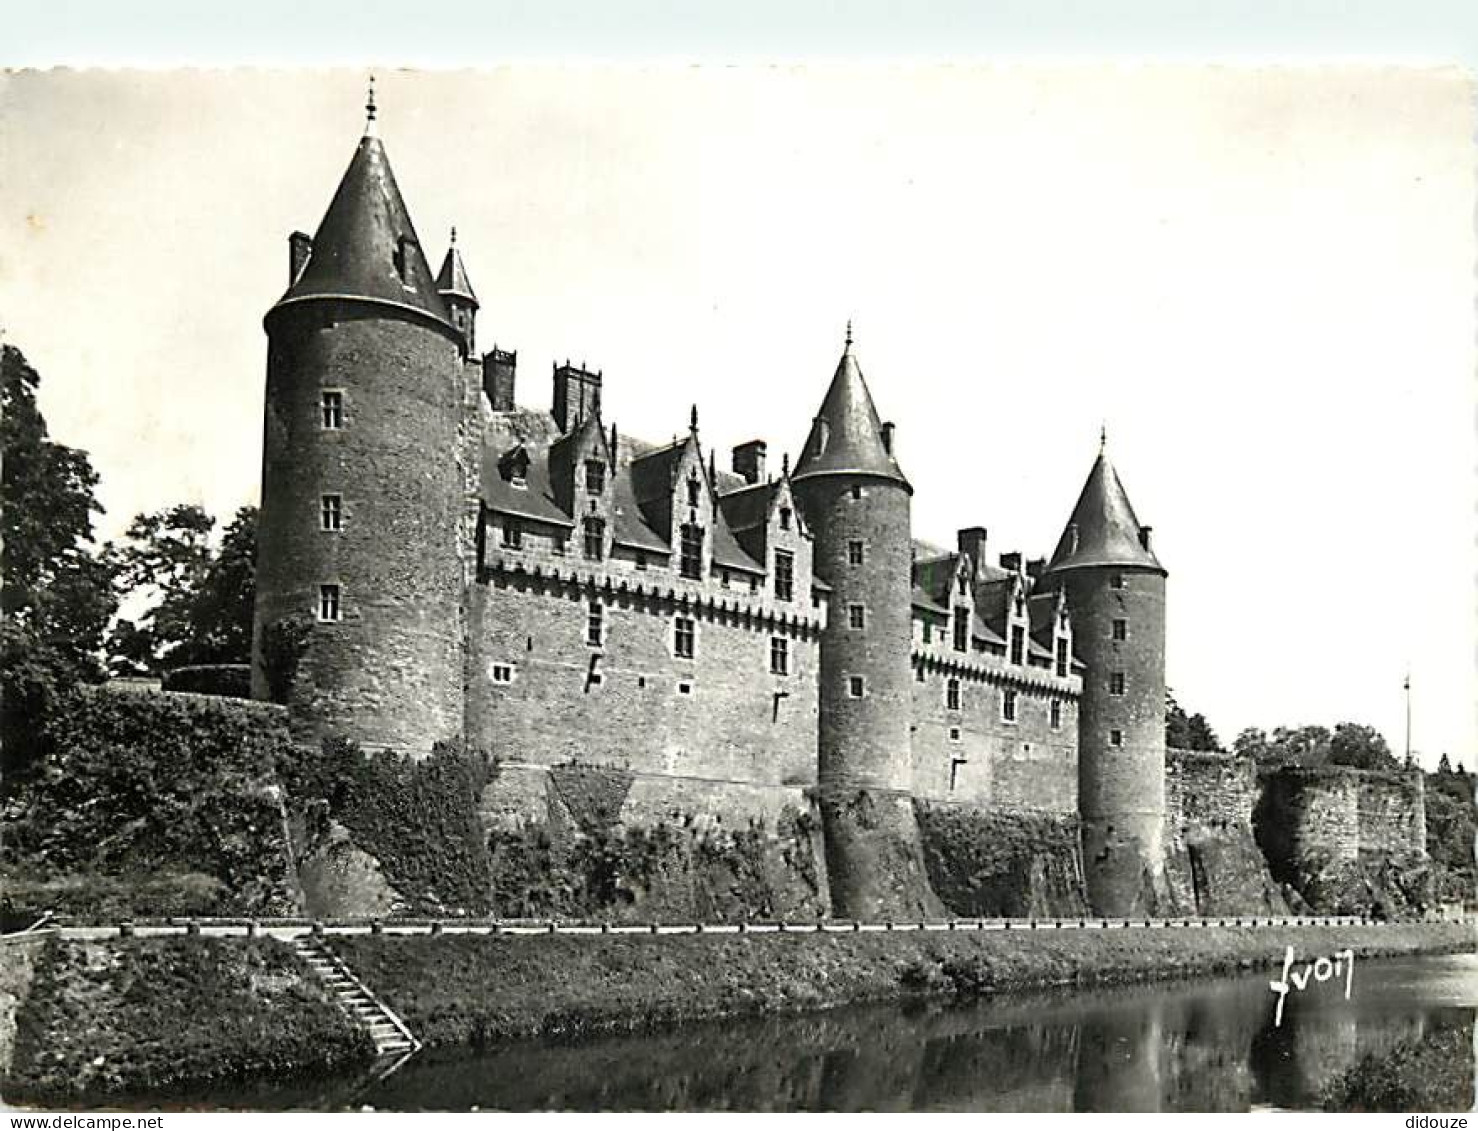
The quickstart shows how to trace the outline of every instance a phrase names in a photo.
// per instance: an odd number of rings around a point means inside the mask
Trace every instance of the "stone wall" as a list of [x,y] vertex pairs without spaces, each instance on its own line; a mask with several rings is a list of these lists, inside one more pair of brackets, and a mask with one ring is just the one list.
[[[1077,808],[1077,701],[1075,688],[1050,684],[1044,673],[1031,672],[1041,680],[1015,679],[1008,673],[992,674],[984,665],[946,665],[928,662],[933,657],[916,653],[913,701],[913,791],[920,798],[1076,814]],[[1005,719],[1004,699],[1008,689],[1016,694],[1015,720]],[[950,709],[949,681],[959,681],[959,709]],[[1054,700],[1057,705],[1057,726],[1052,725]]]
[[[633,583],[604,574],[580,573],[566,562],[562,576],[508,571],[495,573],[471,592],[468,740],[504,761],[551,765],[574,760],[622,766],[639,773],[752,784],[804,786],[816,783],[818,641],[814,622],[784,616],[744,592],[722,602],[655,585],[639,593]],[[678,616],[694,621],[695,640],[692,659],[677,656],[673,644]],[[788,641],[789,675],[770,673],[771,642],[776,636]],[[592,603],[601,607],[602,642],[594,647],[587,638]]]
[[1168,855],[1166,873],[1178,906],[1202,915],[1287,913],[1287,905],[1254,837],[1252,819],[1258,796],[1256,767],[1252,760],[1223,753],[1171,749],[1167,751],[1166,780]]
[[1416,910],[1431,902],[1431,877],[1425,842],[1425,788],[1420,773],[1376,773],[1335,766],[1311,768],[1289,766],[1264,772],[1254,818],[1257,840],[1266,855],[1273,877],[1294,889],[1313,909],[1323,912],[1374,912],[1396,915]]

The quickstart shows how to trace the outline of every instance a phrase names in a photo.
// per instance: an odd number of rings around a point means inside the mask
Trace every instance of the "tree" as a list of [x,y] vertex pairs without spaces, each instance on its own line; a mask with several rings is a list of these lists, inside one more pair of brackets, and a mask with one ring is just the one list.
[[217,521],[202,508],[191,503],[136,516],[127,530],[125,543],[114,550],[126,598],[149,603],[145,611],[134,620],[119,620],[110,637],[110,650],[116,670],[153,672],[189,664],[246,663],[250,661],[256,544],[256,508],[242,507],[224,530],[219,548],[213,549],[210,535]]
[[103,511],[94,494],[99,479],[86,453],[51,441],[35,396],[41,379],[19,349],[7,345],[0,349],[0,445],[3,449],[2,517],[3,541],[0,640],[0,691],[5,699],[0,729],[5,776],[22,771],[37,751],[36,735],[49,703],[67,687],[102,678],[101,651],[107,624],[116,610],[112,563],[93,544],[93,517]]
[[1167,689],[1166,700],[1166,742],[1168,747],[1201,751],[1216,751],[1222,749],[1219,739],[1202,714],[1188,715],[1175,699],[1173,692]]
[[1343,722],[1336,725],[1330,741],[1328,759],[1330,764],[1348,766],[1365,770],[1394,770],[1398,768],[1398,763],[1391,753],[1384,737],[1371,726],[1349,722]]

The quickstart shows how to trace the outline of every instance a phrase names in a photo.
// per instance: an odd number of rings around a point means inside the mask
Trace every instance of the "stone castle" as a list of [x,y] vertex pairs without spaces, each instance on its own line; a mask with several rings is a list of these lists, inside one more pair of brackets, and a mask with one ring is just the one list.
[[939,819],[989,830],[1002,814],[1025,814],[1073,837],[1061,880],[1096,914],[1138,914],[1173,906],[1174,828],[1166,828],[1165,571],[1102,449],[1049,560],[989,554],[985,528],[965,527],[951,551],[916,543],[910,525],[911,494],[891,425],[880,419],[849,333],[797,459],[776,465],[759,439],[734,448],[724,470],[702,444],[696,407],[680,439],[657,446],[618,432],[600,370],[557,363],[544,410],[518,404],[515,352],[477,349],[479,303],[455,239],[434,275],[376,133],[372,101],[368,126],[314,236],[291,235],[289,287],[264,318],[269,341],[255,633],[254,694],[268,697],[264,658],[275,626],[298,617],[313,623],[288,703],[295,736],[308,743],[333,734],[418,756],[442,740],[463,740],[498,754],[501,770],[482,807],[490,829],[546,819],[568,799],[569,767],[616,766],[626,775],[619,820],[639,824],[677,819],[813,840],[810,908],[852,917],[937,912],[941,871],[960,865],[925,850],[919,823]]

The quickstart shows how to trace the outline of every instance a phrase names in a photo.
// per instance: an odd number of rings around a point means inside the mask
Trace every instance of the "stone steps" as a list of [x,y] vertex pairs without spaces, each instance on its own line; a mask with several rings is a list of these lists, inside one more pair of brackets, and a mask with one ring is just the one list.
[[420,1045],[390,1009],[377,999],[354,977],[347,966],[321,939],[310,936],[300,936],[292,941],[294,949],[307,966],[331,993],[341,1010],[358,1026],[366,1031],[374,1043],[377,1058],[399,1058],[419,1049]]

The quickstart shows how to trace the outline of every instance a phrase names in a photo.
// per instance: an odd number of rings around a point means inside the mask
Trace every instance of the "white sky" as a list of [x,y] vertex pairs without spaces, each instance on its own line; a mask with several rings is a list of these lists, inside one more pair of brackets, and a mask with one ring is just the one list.
[[[683,428],[694,400],[708,445],[766,437],[773,457],[800,444],[834,366],[846,318],[855,318],[858,356],[914,486],[915,535],[949,543],[957,526],[987,525],[993,550],[1048,554],[1076,497],[1107,419],[1111,454],[1169,572],[1169,681],[1185,707],[1205,712],[1226,742],[1245,726],[1360,720],[1403,747],[1402,674],[1413,673],[1414,745],[1429,765],[1444,750],[1473,766],[1475,757],[1474,88],[1454,70],[1076,67],[530,68],[472,73],[379,72],[380,133],[434,268],[453,222],[482,306],[479,343],[519,349],[521,403],[548,406],[550,361],[567,357],[605,369],[607,415],[627,434],[662,439]],[[135,511],[193,499],[220,515],[257,499],[265,345],[260,318],[286,285],[287,233],[315,228],[361,132],[364,70],[331,72],[18,74],[0,81],[0,318],[43,378],[42,406],[57,440],[91,450],[112,536]]]

